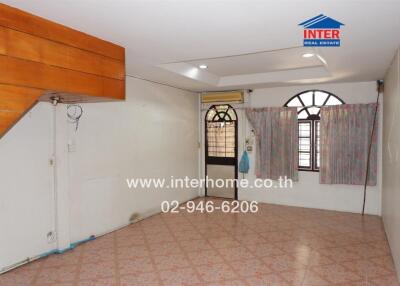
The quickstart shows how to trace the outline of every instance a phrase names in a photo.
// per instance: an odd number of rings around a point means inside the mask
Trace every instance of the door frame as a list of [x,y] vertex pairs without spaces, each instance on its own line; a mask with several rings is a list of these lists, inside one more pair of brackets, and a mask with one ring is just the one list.
[[[221,165],[234,166],[235,169],[234,174],[236,180],[238,180],[238,122],[239,122],[237,113],[235,109],[229,104],[216,104],[210,106],[204,116],[204,136],[205,140],[204,159],[205,177],[207,178],[207,164],[217,165]],[[234,152],[235,156],[233,158],[215,157],[208,157],[208,137],[207,130],[208,132],[207,116],[208,112],[212,109],[220,105],[227,105],[228,109],[232,109],[236,116],[236,120],[224,120],[224,122],[235,122],[235,145]],[[238,201],[238,188],[237,181],[235,181],[234,194],[234,199]],[[207,184],[205,184],[205,197],[208,197]]]

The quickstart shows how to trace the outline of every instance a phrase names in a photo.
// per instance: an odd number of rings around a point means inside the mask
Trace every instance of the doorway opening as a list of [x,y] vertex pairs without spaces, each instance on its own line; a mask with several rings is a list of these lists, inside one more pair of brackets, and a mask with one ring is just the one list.
[[226,183],[222,188],[216,185],[205,187],[205,195],[207,196],[236,199],[238,198],[237,184],[236,180],[238,177],[238,167],[237,163],[238,151],[238,121],[236,112],[232,106],[228,104],[212,105],[208,110],[205,116],[205,175],[215,183],[222,180]]

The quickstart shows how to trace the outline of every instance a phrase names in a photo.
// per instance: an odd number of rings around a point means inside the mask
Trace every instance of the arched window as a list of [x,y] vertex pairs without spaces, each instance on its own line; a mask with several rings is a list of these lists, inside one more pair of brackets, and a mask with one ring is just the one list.
[[236,142],[237,116],[235,110],[229,105],[225,104],[223,105],[212,105],[207,112],[205,119],[206,121],[206,155],[208,159],[212,159],[212,157],[227,158],[236,158]]
[[291,107],[297,107],[299,123],[298,122],[299,140],[299,170],[319,171],[319,162],[320,150],[319,146],[320,138],[320,126],[319,122],[320,118],[320,107],[330,105],[337,105],[344,104],[344,101],[331,93],[321,90],[308,90],[294,96],[286,102],[284,106]]

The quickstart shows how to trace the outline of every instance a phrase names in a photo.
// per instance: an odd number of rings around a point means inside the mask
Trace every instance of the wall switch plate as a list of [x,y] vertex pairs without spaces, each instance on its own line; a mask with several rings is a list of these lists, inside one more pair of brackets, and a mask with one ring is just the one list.
[[55,242],[56,236],[56,235],[54,231],[49,231],[46,236],[47,236],[47,239],[48,243],[52,243]]
[[69,153],[76,152],[76,143],[74,141],[70,140],[69,140],[67,145],[68,149],[68,151]]

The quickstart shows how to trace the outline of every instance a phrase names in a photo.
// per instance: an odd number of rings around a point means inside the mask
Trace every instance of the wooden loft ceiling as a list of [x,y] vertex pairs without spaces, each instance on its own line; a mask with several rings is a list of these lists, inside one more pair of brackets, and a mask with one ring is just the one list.
[[39,101],[50,101],[53,96],[59,97],[62,102],[94,102],[120,100],[125,100],[125,49],[122,47],[17,9],[0,3],[0,137],[6,133],[27,111]]

